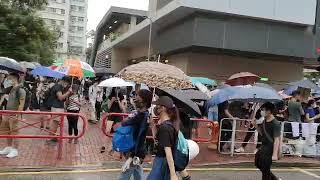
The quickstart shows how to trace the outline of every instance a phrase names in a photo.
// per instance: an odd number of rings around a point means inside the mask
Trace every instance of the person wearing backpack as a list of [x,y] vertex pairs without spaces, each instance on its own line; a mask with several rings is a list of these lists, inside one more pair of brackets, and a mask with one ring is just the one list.
[[179,133],[180,122],[178,109],[174,104],[172,99],[166,96],[162,96],[156,101],[152,103],[157,106],[154,109],[154,113],[159,119],[157,125],[153,122],[152,126],[155,137],[156,147],[156,154],[155,158],[153,162],[152,170],[146,180],[178,180],[178,175],[177,177],[176,171],[181,171],[182,179],[185,180],[190,180],[191,178],[184,169],[177,169],[178,167],[176,163],[178,163],[177,159],[177,145],[179,141],[179,137],[184,135],[180,132]]
[[[135,180],[141,180],[144,178],[142,164],[144,157],[145,159],[146,153],[145,144],[146,136],[149,124],[148,122],[150,117],[150,114],[148,110],[151,106],[152,98],[152,93],[148,90],[140,90],[137,94],[135,105],[138,111],[135,115],[122,123],[122,127],[133,126],[134,131],[133,132],[134,148],[125,154],[127,160],[122,168],[122,172],[120,176],[119,180],[129,180],[133,174]],[[125,144],[128,144],[127,140]],[[117,129],[115,135],[116,137]]]
[[[0,101],[1,105],[5,97],[6,98],[8,99],[7,104],[7,109],[5,110],[19,111],[23,111],[24,109],[26,97],[26,92],[21,86],[19,83],[20,75],[16,73],[10,73],[6,80],[7,81],[6,83],[13,87],[11,89],[8,94],[3,96]],[[17,135],[18,133],[17,129],[18,127],[18,120],[21,119],[21,115],[11,114],[9,115],[2,115],[2,121],[0,127],[0,131],[3,132],[8,132],[8,135]],[[7,141],[7,147],[0,151],[0,155],[6,155],[7,158],[13,158],[18,156],[18,143],[17,139],[8,138]]]

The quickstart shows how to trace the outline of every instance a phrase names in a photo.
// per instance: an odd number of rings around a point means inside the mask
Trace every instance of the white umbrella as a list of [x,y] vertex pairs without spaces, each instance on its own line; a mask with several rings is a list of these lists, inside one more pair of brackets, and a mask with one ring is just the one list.
[[113,78],[107,79],[101,82],[98,86],[101,87],[123,87],[134,86],[134,84],[129,82],[127,82],[120,78],[115,77]]

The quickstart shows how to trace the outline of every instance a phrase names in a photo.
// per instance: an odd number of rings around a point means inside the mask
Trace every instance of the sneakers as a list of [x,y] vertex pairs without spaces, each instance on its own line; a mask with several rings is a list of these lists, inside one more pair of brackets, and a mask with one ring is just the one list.
[[241,148],[235,149],[236,154],[237,153],[244,153],[245,151],[243,147],[239,147]]
[[13,158],[18,156],[18,150],[14,148],[12,148],[10,152],[6,157],[9,158]]
[[0,151],[0,155],[8,155],[10,153],[13,148],[11,147],[5,147],[4,149]]

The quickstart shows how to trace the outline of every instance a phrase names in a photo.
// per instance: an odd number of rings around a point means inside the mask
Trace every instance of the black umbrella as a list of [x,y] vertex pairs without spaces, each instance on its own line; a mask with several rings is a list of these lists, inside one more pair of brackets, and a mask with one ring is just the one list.
[[23,68],[16,60],[5,57],[0,57],[0,69],[10,71],[20,72],[24,72],[24,69]]
[[198,90],[192,89],[184,89],[182,90],[174,90],[178,93],[182,93],[185,96],[192,100],[196,100],[205,101],[211,98],[205,93]]
[[184,93],[183,90],[166,89],[162,89],[156,88],[156,94],[159,96],[168,96],[172,98],[175,103],[177,107],[185,109],[186,112],[197,117],[201,117],[202,115],[199,106],[188,97],[187,94]]

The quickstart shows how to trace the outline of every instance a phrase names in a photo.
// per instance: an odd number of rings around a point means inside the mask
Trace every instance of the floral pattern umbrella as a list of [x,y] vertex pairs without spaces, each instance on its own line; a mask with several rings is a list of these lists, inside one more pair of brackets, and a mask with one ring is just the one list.
[[121,70],[117,75],[118,76],[127,81],[133,81],[140,84],[145,84],[151,87],[166,88],[180,89],[187,88],[192,88],[192,83],[190,79],[183,71],[176,67],[170,65],[157,62],[140,62],[140,63],[129,66]]
[[95,77],[95,72],[91,66],[87,63],[79,60],[69,59],[67,60],[65,60],[63,64],[59,63],[60,64],[54,64],[54,65],[50,67],[54,70],[64,74],[68,76],[77,77],[81,78],[84,77]]

